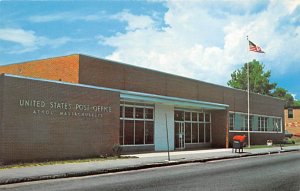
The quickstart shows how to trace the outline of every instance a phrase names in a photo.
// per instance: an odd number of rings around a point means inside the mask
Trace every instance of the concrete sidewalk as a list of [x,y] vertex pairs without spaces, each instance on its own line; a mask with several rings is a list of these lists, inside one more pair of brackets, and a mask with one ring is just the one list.
[[168,161],[168,156],[167,152],[160,152],[141,154],[127,155],[135,158],[122,159],[92,162],[87,162],[63,164],[40,166],[17,168],[0,170],[0,185],[24,182],[59,178],[74,177],[107,173],[141,169],[164,166],[175,165],[197,162],[205,162],[209,161],[252,156],[273,154],[281,152],[285,152],[300,151],[300,145],[285,147],[281,151],[280,147],[265,148],[259,149],[244,149],[244,153],[232,153],[232,149],[215,149],[191,151],[176,151],[170,152],[170,161]]

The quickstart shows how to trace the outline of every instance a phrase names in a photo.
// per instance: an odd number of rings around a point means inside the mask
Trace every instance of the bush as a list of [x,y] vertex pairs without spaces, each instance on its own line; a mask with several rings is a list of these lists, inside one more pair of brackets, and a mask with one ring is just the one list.
[[283,139],[282,143],[285,144],[295,144],[295,141],[293,139],[289,138],[284,138],[286,139]]

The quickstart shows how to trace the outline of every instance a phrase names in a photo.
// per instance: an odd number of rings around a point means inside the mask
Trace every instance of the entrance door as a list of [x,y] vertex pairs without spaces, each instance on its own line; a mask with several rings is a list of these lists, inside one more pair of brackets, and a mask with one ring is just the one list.
[[184,122],[175,122],[175,149],[184,149],[185,147],[185,129]]

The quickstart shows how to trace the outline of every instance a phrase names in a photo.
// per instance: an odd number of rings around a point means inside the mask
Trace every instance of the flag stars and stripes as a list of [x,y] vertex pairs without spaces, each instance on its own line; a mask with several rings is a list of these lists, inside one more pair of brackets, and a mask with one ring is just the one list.
[[261,48],[249,40],[248,39],[249,43],[249,51],[251,51],[259,53],[265,53]]

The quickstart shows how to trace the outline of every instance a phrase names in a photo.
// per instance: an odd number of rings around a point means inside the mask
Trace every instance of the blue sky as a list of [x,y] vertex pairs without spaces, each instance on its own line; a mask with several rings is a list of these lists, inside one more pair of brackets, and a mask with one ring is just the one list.
[[[300,43],[300,0],[247,0],[243,1],[235,0],[222,1],[218,0],[158,1],[30,1],[0,1],[0,65],[2,65],[76,53],[80,53],[113,60],[209,82],[224,85],[230,78],[231,73],[242,66],[245,62],[256,59],[265,64],[265,68],[272,71],[271,81],[288,90],[300,100],[300,52],[298,47]],[[259,44],[267,54],[249,53],[246,38],[247,34],[253,42]]]

